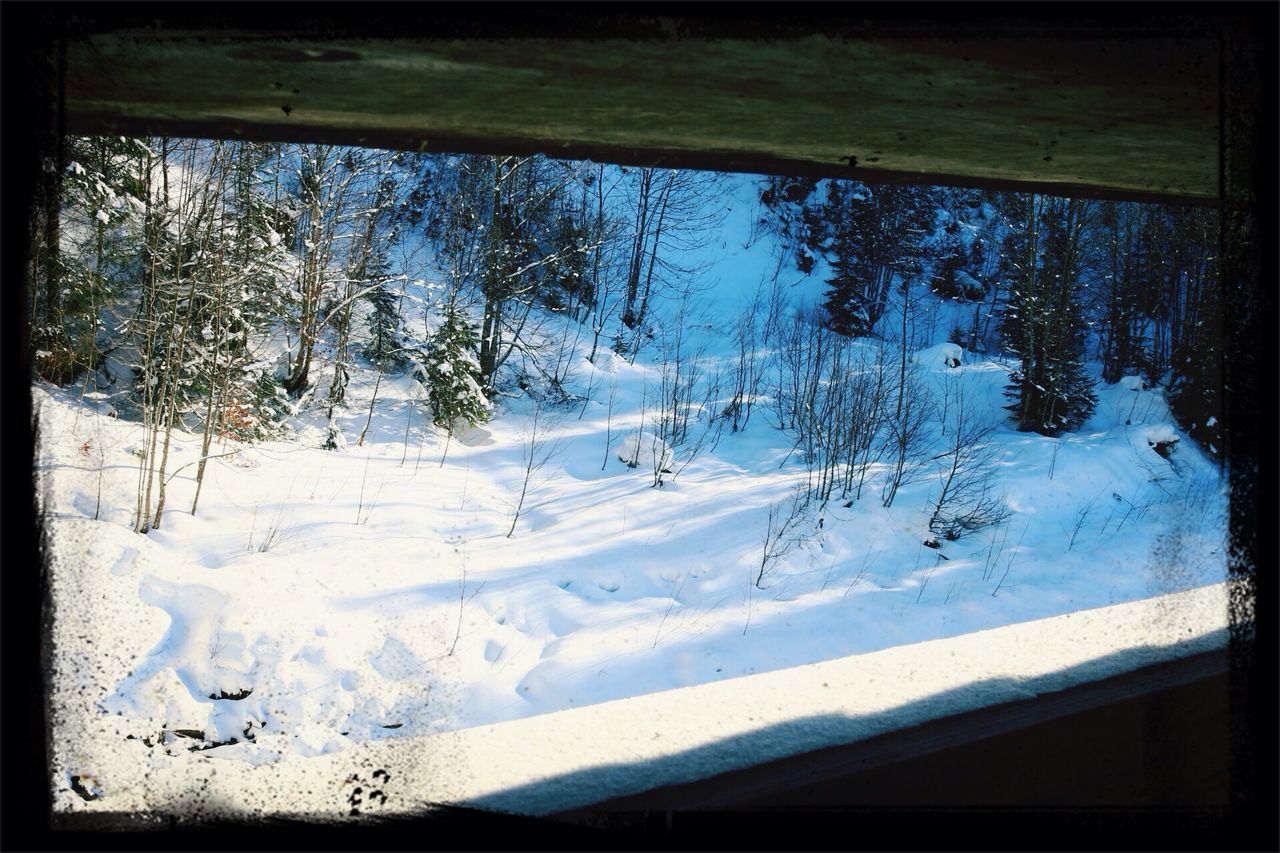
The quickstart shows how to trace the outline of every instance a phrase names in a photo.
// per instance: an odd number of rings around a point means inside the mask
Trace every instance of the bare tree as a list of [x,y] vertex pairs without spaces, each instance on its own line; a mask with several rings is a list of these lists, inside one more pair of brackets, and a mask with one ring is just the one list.
[[885,350],[882,343],[873,347],[861,347],[852,368],[853,376],[850,381],[849,402],[845,410],[845,428],[847,432],[845,446],[848,457],[843,486],[843,498],[860,499],[869,469],[878,461],[883,445],[876,440],[887,417],[886,405],[889,383],[889,369],[884,357]]
[[767,522],[761,537],[760,561],[754,584],[755,588],[761,588],[761,583],[771,567],[797,544],[797,539],[794,534],[809,506],[808,494],[803,489],[796,489],[789,498],[769,505]]
[[610,391],[608,399],[606,419],[606,431],[604,460],[601,468],[602,472],[607,467],[609,456],[611,450],[612,430],[612,422],[614,407],[616,396],[616,388],[617,384],[616,377],[611,376]]
[[795,312],[790,322],[779,326],[777,346],[773,352],[774,408],[778,426],[796,436],[792,454],[798,453],[806,464],[808,475],[806,484],[810,497],[824,506],[837,492],[847,500],[856,488],[859,496],[867,471],[886,446],[876,440],[887,420],[885,402],[891,386],[891,374],[885,360],[883,344],[875,346],[853,341],[824,327],[822,311]]
[[632,333],[630,341],[620,341],[621,351],[633,360],[648,338],[647,320],[655,302],[669,291],[682,292],[706,269],[705,264],[689,261],[695,250],[704,247],[717,235],[725,210],[714,202],[722,187],[722,177],[715,173],[668,169],[640,168],[633,173],[631,200],[633,213],[621,314],[622,325]]
[[921,378],[918,366],[911,364],[901,374],[901,387],[897,389],[898,404],[895,412],[886,425],[885,448],[890,460],[890,469],[886,476],[882,491],[882,501],[885,508],[891,507],[899,488],[913,481],[919,474],[919,461],[924,452],[927,435],[926,429],[930,418],[930,397]]
[[506,537],[512,536],[528,499],[545,485],[546,479],[541,473],[559,451],[559,440],[554,438],[557,422],[544,410],[542,401],[535,398],[532,414],[526,425],[522,447],[522,473],[519,483],[519,494],[515,504],[513,518]]
[[[610,200],[623,184],[624,173],[619,169],[608,170],[610,178],[606,181],[606,167],[599,164],[591,175],[590,186],[594,191],[591,208],[594,215],[590,228],[591,243],[586,285],[583,289],[583,321],[589,322],[592,333],[592,345],[587,360],[595,364],[601,336],[615,313],[622,306],[623,298],[619,285],[624,279],[618,274],[626,225],[623,219],[612,212]],[[583,203],[584,212],[588,205]]]
[[[334,357],[334,372],[330,387],[327,415],[328,433],[323,447],[336,450],[343,441],[335,417],[337,408],[344,405],[350,376],[349,345],[353,308],[359,295],[370,291],[370,281],[383,278],[376,269],[383,256],[387,234],[381,229],[392,211],[391,201],[396,186],[388,174],[399,156],[361,151],[348,154],[344,167],[352,173],[354,210],[344,216],[344,220],[355,229],[345,268],[335,283],[339,294],[339,302],[328,314],[337,336]],[[374,393],[375,400],[381,382],[382,372],[380,359]],[[372,402],[365,430],[372,416]],[[363,444],[363,430],[357,444]]]
[[350,152],[344,153],[330,145],[302,146],[297,153],[299,201],[301,206],[298,248],[302,257],[298,286],[299,307],[297,348],[292,358],[285,388],[294,397],[300,396],[309,386],[312,358],[324,321],[322,307],[327,287],[335,277],[329,266],[339,252],[339,241],[349,240],[351,235],[337,230],[346,217],[348,194],[360,171],[351,165]]
[[484,206],[486,221],[483,250],[476,259],[480,264],[476,277],[483,310],[478,354],[484,386],[492,390],[498,370],[521,344],[540,283],[537,272],[591,249],[585,241],[572,241],[563,245],[545,245],[547,214],[558,194],[578,178],[583,167],[532,157],[469,158],[493,177],[483,185],[487,198],[474,202]]
[[938,457],[941,473],[940,490],[933,504],[927,528],[948,540],[956,540],[966,533],[1003,522],[1012,514],[1003,497],[992,493],[999,448],[991,439],[998,423],[982,418],[976,413],[960,378],[950,375],[946,378],[943,397],[948,400],[949,426],[945,433],[948,439],[945,452]]
[[569,403],[577,398],[567,390],[568,384],[574,379],[579,363],[577,358],[578,348],[583,328],[582,324],[572,323],[571,331],[558,323],[548,341],[545,337],[534,349],[532,361],[548,387],[556,402]]
[[[148,165],[146,193],[143,300],[133,326],[142,330],[142,361],[138,369],[143,385],[142,397],[144,430],[134,531],[144,533],[161,524],[166,502],[166,471],[173,429],[192,400],[196,358],[191,356],[201,307],[210,299],[207,269],[214,268],[221,196],[227,177],[227,144],[188,140],[172,147],[164,140],[159,158]],[[171,165],[178,167],[176,186],[170,186]],[[171,149],[176,163],[170,164]]]
[[[739,312],[734,331],[735,359],[732,380],[732,396],[724,411],[725,416],[732,418],[731,431],[735,433],[746,428],[749,422],[753,406],[760,392],[763,361],[761,350],[767,331],[766,297],[763,279],[751,299]],[[777,275],[775,270],[774,279],[776,284]]]

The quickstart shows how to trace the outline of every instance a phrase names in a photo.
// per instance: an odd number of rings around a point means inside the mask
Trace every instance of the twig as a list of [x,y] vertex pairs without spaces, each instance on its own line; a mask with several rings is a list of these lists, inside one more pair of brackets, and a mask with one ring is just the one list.
[[233,455],[240,452],[240,448],[223,453],[210,455],[199,458],[183,465],[171,472],[165,481],[166,485],[170,481],[182,470],[205,460],[223,457]]
[[877,550],[873,552],[867,552],[864,556],[862,564],[858,573],[848,587],[842,597],[846,597],[853,588],[864,576],[869,569],[868,562],[874,553],[877,562],[881,551]]
[[823,592],[828,584],[837,559],[833,556],[831,560],[823,582],[820,588],[819,593]]
[[1006,569],[996,587],[992,593],[992,597],[994,597],[1011,571],[1012,565],[1020,547],[1023,538],[1030,523],[1028,523],[1014,548],[1009,557],[1006,563]]
[[[661,634],[662,629],[668,617],[676,602],[677,597],[683,589],[684,584],[688,577],[688,573],[682,576],[678,576],[672,580],[672,592],[670,597],[670,601],[657,628],[652,646],[652,648],[656,648]],[[680,581],[679,588],[676,587],[676,580]]]
[[356,525],[361,524],[361,517],[363,509],[363,497],[367,478],[367,474],[370,458],[366,456],[366,464],[364,467],[358,505]]
[[1078,511],[1075,525],[1070,535],[1069,545],[1067,551],[1071,550],[1082,526],[1087,517],[1093,510],[1096,503],[1102,492],[1101,491]]
[[452,656],[460,639],[464,612],[466,603],[477,594],[484,585],[483,581],[473,592],[470,598],[465,596],[467,553],[464,540],[461,544],[460,559],[459,600],[459,616],[454,638],[449,651],[446,656]]

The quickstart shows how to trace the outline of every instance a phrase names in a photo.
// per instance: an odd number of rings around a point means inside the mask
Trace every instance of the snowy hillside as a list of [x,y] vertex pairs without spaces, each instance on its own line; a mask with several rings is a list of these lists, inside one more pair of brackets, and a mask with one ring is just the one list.
[[[1016,430],[1005,407],[1014,358],[972,353],[947,339],[975,310],[917,288],[905,363],[898,361],[903,308],[891,300],[874,336],[850,340],[839,364],[849,377],[877,369],[916,377],[922,416],[906,475],[883,500],[893,457],[867,458],[852,492],[853,468],[819,465],[823,448],[788,428],[782,343],[741,336],[757,294],[780,293],[779,327],[817,341],[800,310],[821,300],[825,263],[806,276],[781,262],[772,237],[749,238],[759,202],[756,181],[732,179],[718,240],[689,250],[696,286],[653,303],[652,343],[629,357],[601,344],[569,315],[535,307],[540,368],[555,360],[558,388],[534,380],[496,394],[487,423],[432,426],[421,372],[374,369],[360,356],[335,415],[337,449],[325,450],[335,338],[322,335],[310,378],[316,390],[292,406],[280,437],[254,442],[215,437],[195,516],[191,512],[201,432],[174,430],[167,464],[168,514],[147,534],[134,533],[143,427],[112,403],[115,389],[80,383],[32,386],[40,421],[39,471],[48,513],[57,619],[54,656],[56,772],[110,802],[109,782],[94,783],[76,748],[94,720],[108,719],[123,761],[226,760],[259,764],[343,750],[359,743],[438,733],[839,658],[1218,583],[1225,579],[1226,481],[1171,416],[1164,390],[1133,376],[1105,384],[1100,363],[1086,362],[1098,403],[1081,427],[1054,437]],[[938,503],[966,423],[987,453],[980,494],[996,509],[990,521],[940,534]],[[433,330],[429,290],[411,282],[401,310],[423,341]],[[759,380],[734,414],[734,378],[744,346],[759,346]],[[826,500],[799,496],[824,477],[837,479]],[[367,323],[352,332],[352,348],[370,343]],[[268,361],[290,345],[279,337],[266,349]],[[539,374],[516,354],[510,371]],[[59,807],[80,804],[64,785]]]

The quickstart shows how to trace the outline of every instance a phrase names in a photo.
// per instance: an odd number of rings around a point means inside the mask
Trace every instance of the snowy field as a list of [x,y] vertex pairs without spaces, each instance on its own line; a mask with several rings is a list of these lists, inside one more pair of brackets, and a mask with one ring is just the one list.
[[[269,764],[349,750],[369,743],[428,736],[854,656],[1218,584],[1225,580],[1226,497],[1220,471],[1178,430],[1161,393],[1133,379],[1097,387],[1098,409],[1081,429],[1055,439],[998,427],[995,484],[1012,514],[1000,525],[926,548],[928,505],[941,475],[929,466],[884,510],[877,497],[810,510],[757,586],[770,513],[805,475],[794,441],[761,410],[740,433],[725,432],[655,488],[652,465],[627,466],[645,429],[644,399],[660,384],[660,367],[644,352],[632,364],[603,347],[593,366],[588,332],[572,344],[568,404],[537,404],[529,396],[501,398],[489,423],[447,436],[426,421],[420,385],[408,375],[382,377],[364,443],[360,444],[376,379],[369,369],[354,373],[340,423],[347,446],[323,450],[326,422],[319,406],[299,410],[286,440],[215,444],[195,517],[189,514],[201,436],[175,432],[168,467],[168,506],[162,526],[146,535],[132,533],[141,426],[113,414],[105,392],[37,384],[32,391],[42,430],[38,463],[53,544],[55,786],[58,809],[112,808],[113,762],[140,768],[156,762]],[[704,312],[688,332],[710,360],[731,358],[730,329],[742,298],[758,285],[768,247],[721,243]],[[933,344],[913,354],[934,393],[958,381],[981,411],[999,418],[1011,365],[943,343],[950,328],[942,305]],[[95,800],[72,793],[70,776]],[[947,441],[935,428],[934,452]]]

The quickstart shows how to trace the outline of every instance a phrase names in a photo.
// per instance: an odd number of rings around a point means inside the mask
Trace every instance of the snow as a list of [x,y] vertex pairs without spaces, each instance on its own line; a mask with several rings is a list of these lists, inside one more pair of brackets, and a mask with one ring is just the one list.
[[1143,433],[1149,445],[1179,442],[1179,437],[1173,427],[1168,424],[1160,424],[1144,428]]
[[[1000,423],[996,483],[1014,514],[1007,523],[931,549],[922,545],[937,478],[927,472],[883,509],[878,486],[848,507],[837,501],[803,519],[794,545],[755,587],[769,510],[806,477],[793,436],[777,428],[762,398],[745,431],[725,432],[695,455],[656,436],[651,405],[662,378],[657,346],[630,363],[603,346],[591,365],[589,331],[577,339],[565,388],[572,403],[539,409],[550,461],[533,476],[516,530],[507,537],[525,471],[534,408],[528,397],[498,401],[488,424],[447,433],[430,425],[421,384],[410,376],[383,376],[363,444],[377,372],[360,364],[334,417],[340,451],[320,449],[328,433],[324,399],[297,406],[288,438],[251,445],[215,442],[195,516],[190,515],[201,435],[174,432],[165,520],[147,536],[131,532],[143,431],[135,420],[107,415],[107,393],[33,385],[42,431],[38,464],[50,516],[53,621],[54,797],[58,811],[110,810],[193,816],[205,809],[347,815],[345,778],[384,769],[389,812],[441,800],[536,813],[833,743],[1219,645],[1225,618],[1226,491],[1219,468],[1190,441],[1180,441],[1176,468],[1150,446],[1182,437],[1161,391],[1127,380],[1097,387],[1099,404],[1087,424],[1054,440]],[[704,344],[709,366],[733,360],[736,314],[774,267],[767,242],[728,240],[703,250],[708,289],[698,322],[686,324],[688,352]],[[1001,419],[1011,362],[968,353],[945,340],[951,325],[939,309],[925,345],[911,352],[940,396],[945,381],[959,382],[979,410]],[[740,179],[725,229],[748,234],[752,188]],[[821,294],[820,270],[786,291],[798,302]],[[65,782],[73,774],[92,779],[102,797],[86,803]],[[656,327],[674,327],[675,304],[655,299]],[[322,353],[311,375],[322,397],[333,374]],[[673,475],[654,488],[654,447]],[[572,321],[548,314],[541,333],[553,336]],[[697,747],[707,759],[689,766],[672,758]],[[266,360],[287,352],[281,338],[263,346]]]
[[982,283],[965,270],[955,270],[955,276],[961,287],[968,291],[981,291],[983,287]]
[[[663,785],[677,784],[797,753],[863,739],[976,708],[1024,699],[1226,645],[1227,588],[1222,583],[1197,589],[856,656],[549,713],[545,715],[412,738],[372,740],[305,760],[264,762],[243,744],[194,753],[178,748],[171,757],[132,739],[108,754],[104,739],[119,732],[107,718],[94,721],[98,741],[74,738],[62,742],[60,776],[90,775],[89,766],[110,767],[111,773],[91,775],[102,798],[87,804],[75,796],[59,798],[64,810],[105,807],[185,820],[280,813],[323,819],[350,817],[355,785],[383,792],[360,803],[363,815],[412,812],[436,802],[536,815],[577,807]],[[321,733],[312,727],[296,739],[315,752]]]
[[963,349],[959,345],[952,343],[943,343],[917,351],[913,357],[913,361],[930,369],[949,368],[957,367],[962,361]]
[[648,430],[630,432],[614,447],[614,456],[629,467],[637,467],[662,470],[669,469],[673,460],[673,453],[669,443]]

